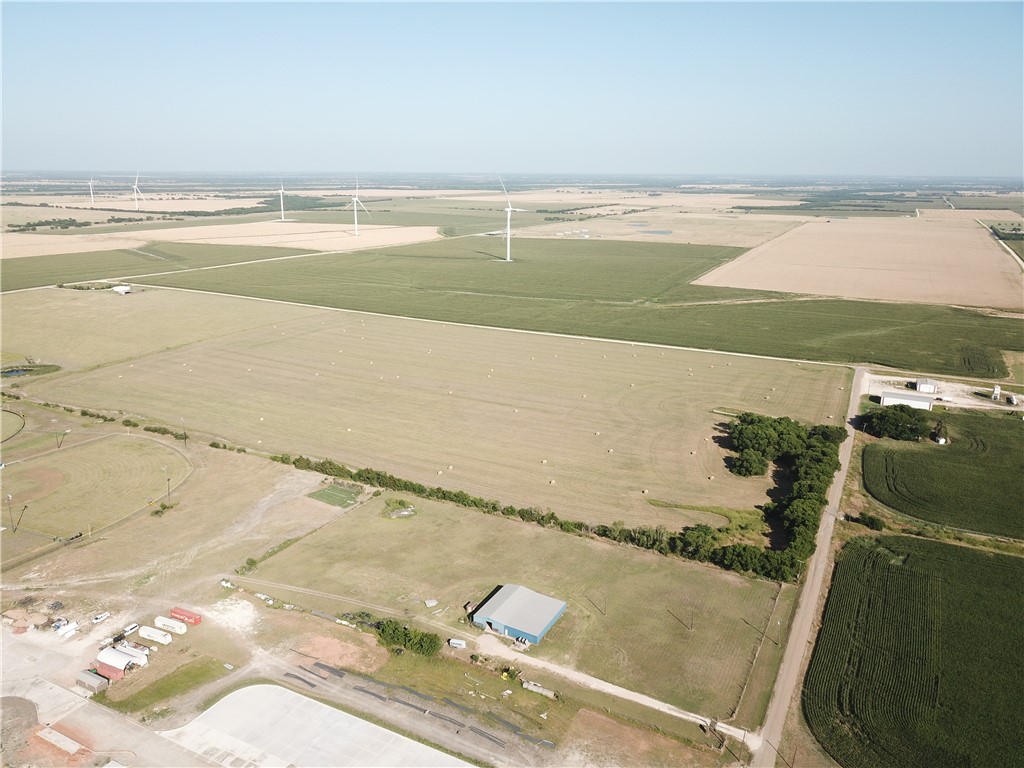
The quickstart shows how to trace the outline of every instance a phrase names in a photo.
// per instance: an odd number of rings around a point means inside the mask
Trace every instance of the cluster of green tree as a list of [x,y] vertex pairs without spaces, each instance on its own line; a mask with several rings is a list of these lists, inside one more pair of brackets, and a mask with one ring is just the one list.
[[159,434],[173,436],[175,439],[185,441],[187,442],[188,436],[186,432],[176,432],[166,427],[160,426],[143,426],[144,431]]
[[1024,240],[1024,232],[1019,225],[996,225],[992,227],[992,231],[998,239],[1005,240]]
[[60,283],[56,286],[61,289],[80,290],[88,291],[95,290],[108,290],[114,285],[109,283],[82,283],[70,284]]
[[65,219],[49,219],[24,223],[25,224],[9,224],[8,227],[10,232],[20,232],[35,231],[40,227],[48,227],[51,229],[64,229],[90,226],[88,222],[80,222],[73,218],[67,218]]
[[443,645],[441,637],[435,633],[424,632],[404,625],[394,619],[384,619],[374,625],[378,636],[383,644],[391,648],[399,647],[427,657],[435,656]]
[[870,411],[863,416],[861,421],[863,430],[869,434],[878,437],[885,437],[897,440],[916,441],[921,439],[928,434],[929,426],[929,421],[925,411],[903,404],[898,404]]
[[139,427],[139,423],[131,419],[126,418],[122,421],[122,425],[131,428],[135,428]]
[[233,451],[240,453],[246,453],[247,449],[244,447],[234,447],[227,444],[216,441],[212,441],[209,445],[213,448],[226,450]]
[[86,409],[81,409],[80,414],[81,416],[94,418],[106,422],[112,422],[117,419]]
[[143,221],[146,220],[142,217],[131,217],[109,216],[106,223],[110,223],[114,224],[121,223],[130,223]]

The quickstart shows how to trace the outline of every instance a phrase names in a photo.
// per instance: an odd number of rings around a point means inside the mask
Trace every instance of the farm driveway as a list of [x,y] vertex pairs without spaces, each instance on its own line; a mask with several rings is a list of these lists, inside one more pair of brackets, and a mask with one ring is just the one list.
[[[642,705],[706,727],[710,725],[710,718],[686,711],[638,692],[632,691],[575,670],[545,660],[532,657],[512,650],[496,636],[491,634],[484,634],[477,638],[478,647],[483,653],[504,658],[526,666],[532,666],[560,676],[587,688],[637,703]],[[723,734],[740,740],[753,750],[761,746],[760,737],[743,729],[720,723],[716,727]]]
[[814,621],[824,583],[830,543],[851,458],[855,432],[852,422],[858,412],[862,395],[866,393],[867,381],[866,368],[857,367],[851,392],[846,424],[848,435],[840,450],[841,467],[831,486],[827,508],[818,531],[815,551],[810,560],[806,580],[793,620],[793,624],[764,724],[759,736],[764,740],[754,750],[751,768],[774,768],[776,761],[776,748],[780,741],[790,703],[797,688],[804,654],[810,650]]

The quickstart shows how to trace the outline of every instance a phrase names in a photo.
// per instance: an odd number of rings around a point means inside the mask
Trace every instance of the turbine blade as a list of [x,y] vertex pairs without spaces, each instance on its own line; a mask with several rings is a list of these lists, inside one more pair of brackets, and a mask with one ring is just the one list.
[[356,198],[355,199],[355,203],[356,201],[359,205],[370,217],[372,220],[372,214],[368,211],[363,203]]
[[508,195],[507,190],[499,173],[498,175],[499,181],[501,185],[508,204],[511,209],[511,203]]

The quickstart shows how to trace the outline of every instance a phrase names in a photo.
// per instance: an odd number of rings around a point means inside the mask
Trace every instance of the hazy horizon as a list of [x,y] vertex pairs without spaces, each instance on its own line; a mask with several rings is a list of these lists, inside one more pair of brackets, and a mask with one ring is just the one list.
[[1021,44],[1022,3],[511,3],[507,4],[47,3],[3,2],[3,174],[20,171],[123,175],[228,174],[303,175],[476,174],[764,179],[1020,179],[1024,174],[1024,48]]

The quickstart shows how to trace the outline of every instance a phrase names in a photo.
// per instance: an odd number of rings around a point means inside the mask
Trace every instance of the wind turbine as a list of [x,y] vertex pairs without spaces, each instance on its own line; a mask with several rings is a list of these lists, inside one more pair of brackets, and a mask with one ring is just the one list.
[[280,193],[280,208],[281,212],[280,221],[285,221],[284,210],[284,199],[283,180],[281,180]]
[[139,174],[137,171],[136,179],[133,187],[133,191],[135,202],[135,210],[138,211],[139,209],[139,200],[140,196],[144,201],[146,199],[142,194],[138,186]]
[[93,180],[90,176],[89,184],[89,188],[90,194],[91,204],[95,205],[94,194],[94,189]]
[[526,209],[513,208],[505,186],[499,174],[498,177],[507,201],[507,207],[505,210],[507,214],[507,222],[505,235],[506,247],[506,257],[505,261],[511,262],[511,218],[513,212],[526,212]]
[[356,191],[352,198],[350,205],[353,207],[354,217],[354,236],[358,236],[358,208],[362,207],[367,214],[372,220],[372,216],[359,199],[358,194],[359,186],[358,175],[356,178]]

